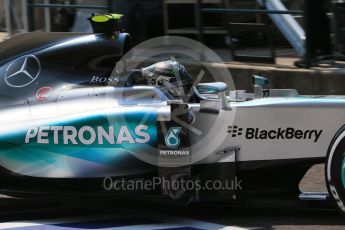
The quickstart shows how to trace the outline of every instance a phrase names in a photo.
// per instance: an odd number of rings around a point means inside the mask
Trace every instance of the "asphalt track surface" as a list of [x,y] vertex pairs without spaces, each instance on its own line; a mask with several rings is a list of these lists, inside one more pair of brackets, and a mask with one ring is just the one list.
[[[83,200],[72,199],[67,200],[55,199],[18,199],[0,195],[0,229],[32,230],[37,229],[47,230],[56,229],[62,230],[79,229],[168,229],[188,230],[209,229],[331,229],[345,229],[345,218],[341,217],[334,209],[305,208],[280,201],[265,203],[253,203],[242,206],[218,205],[201,205],[181,206],[149,200],[119,200],[113,199],[95,200],[91,199]],[[322,190],[324,186],[322,175],[323,167],[319,166],[310,172],[301,187],[305,190],[312,189]],[[312,178],[316,183],[309,182]]]

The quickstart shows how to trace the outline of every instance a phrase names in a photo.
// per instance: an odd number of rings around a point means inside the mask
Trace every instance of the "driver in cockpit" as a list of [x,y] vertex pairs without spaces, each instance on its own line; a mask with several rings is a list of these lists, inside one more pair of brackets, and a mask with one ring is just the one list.
[[119,79],[119,83],[118,86],[125,86],[129,87],[138,85],[153,86],[158,87],[161,91],[170,96],[174,99],[179,99],[185,101],[189,99],[193,93],[192,94],[193,81],[191,75],[187,72],[186,68],[175,60],[169,60],[156,63],[150,66],[142,68],[141,70],[134,70],[129,73],[127,79]]

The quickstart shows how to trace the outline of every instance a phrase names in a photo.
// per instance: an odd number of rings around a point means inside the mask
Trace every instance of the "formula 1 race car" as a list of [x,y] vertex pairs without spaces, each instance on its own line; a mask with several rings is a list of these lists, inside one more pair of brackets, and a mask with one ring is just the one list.
[[[167,182],[178,181],[187,186],[190,180],[199,183],[191,188],[178,189],[162,184],[147,192],[167,196],[176,200],[189,202],[206,201],[240,202],[249,198],[267,198],[274,197],[298,199],[300,192],[298,185],[309,168],[318,163],[326,163],[326,180],[329,191],[341,213],[345,214],[345,172],[344,168],[345,130],[345,98],[325,96],[300,96],[294,89],[266,89],[267,80],[259,76],[253,76],[254,93],[248,93],[241,90],[229,92],[227,84],[221,82],[203,83],[194,86],[192,78],[184,67],[174,60],[160,62],[144,68],[115,75],[111,74],[115,64],[130,47],[130,38],[127,33],[112,33],[88,34],[60,33],[28,33],[0,43],[0,162],[1,192],[14,195],[42,193],[51,194],[104,195],[125,193],[142,194],[144,189],[106,189],[111,182],[120,178],[127,180],[121,185],[128,185],[130,180],[143,181],[163,177]],[[222,186],[229,181],[235,182],[231,189]],[[104,22],[107,18],[97,18],[96,22]]]

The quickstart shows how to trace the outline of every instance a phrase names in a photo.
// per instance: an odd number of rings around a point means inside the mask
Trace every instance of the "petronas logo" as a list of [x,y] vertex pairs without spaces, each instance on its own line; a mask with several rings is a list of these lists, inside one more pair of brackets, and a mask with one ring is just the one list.
[[166,146],[172,148],[178,148],[180,145],[180,141],[179,134],[181,130],[181,128],[179,127],[171,127],[166,135],[165,140]]

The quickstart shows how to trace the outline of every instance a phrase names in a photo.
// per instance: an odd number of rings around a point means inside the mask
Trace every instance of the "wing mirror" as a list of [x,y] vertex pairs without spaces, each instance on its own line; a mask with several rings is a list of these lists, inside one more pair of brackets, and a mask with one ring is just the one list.
[[202,83],[198,84],[197,89],[200,94],[213,94],[217,93],[224,92],[228,91],[228,88],[226,84],[222,82],[215,82],[211,83]]
[[[226,92],[228,92],[228,85],[223,82],[214,82],[210,83],[202,83],[198,84],[197,89],[200,94],[218,94],[218,101],[206,100],[202,100],[201,103],[201,109],[205,108],[207,110],[212,110],[219,111],[219,108],[226,110],[231,110],[229,102],[226,95]],[[218,104],[218,106],[210,106],[213,107],[218,107],[218,108],[209,108],[211,107],[209,106],[214,104]]]

